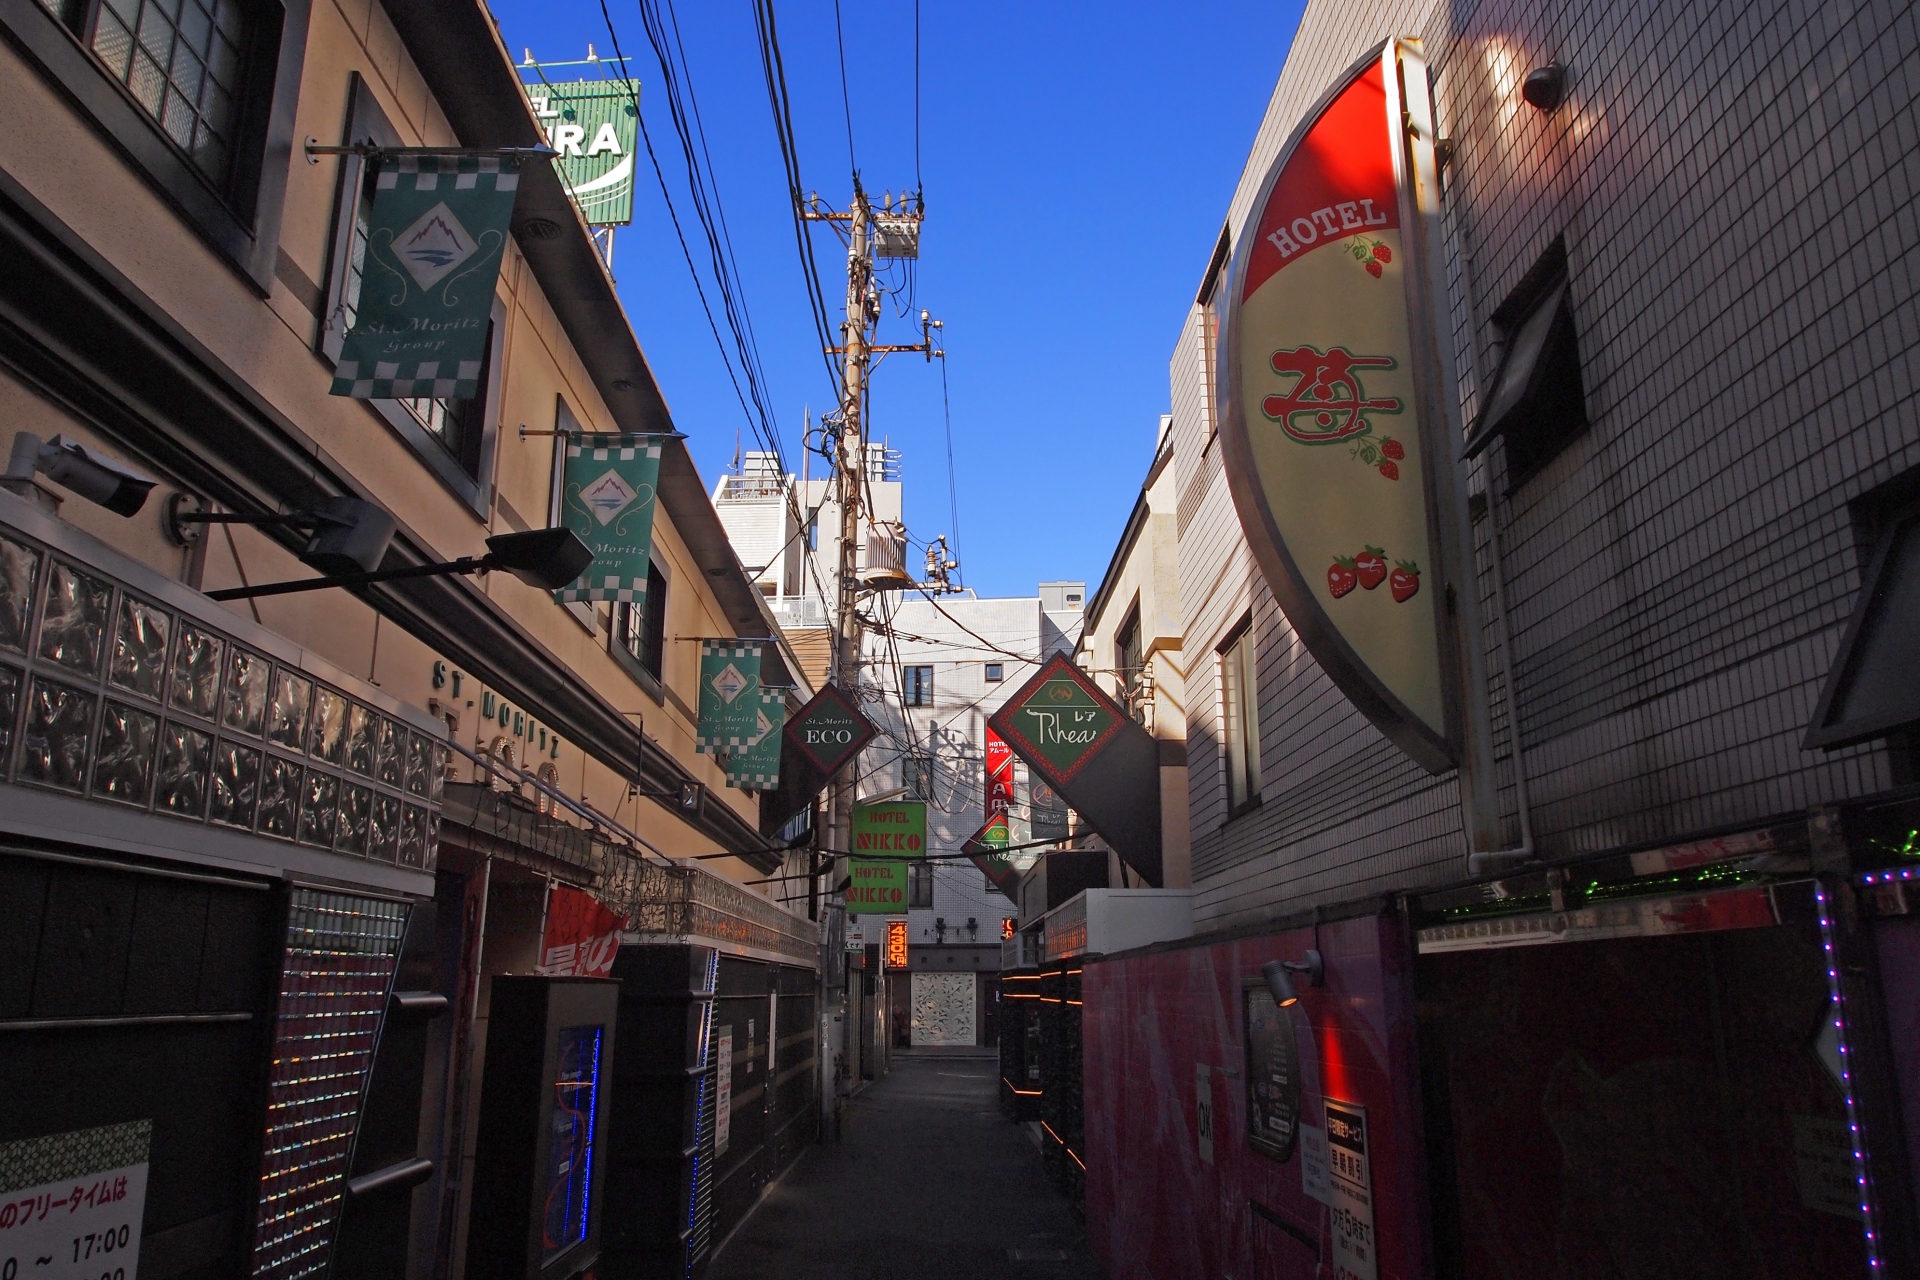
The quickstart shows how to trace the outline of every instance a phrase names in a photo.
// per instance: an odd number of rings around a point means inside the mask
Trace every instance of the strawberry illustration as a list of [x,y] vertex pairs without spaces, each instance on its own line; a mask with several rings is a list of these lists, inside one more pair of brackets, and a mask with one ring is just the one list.
[[1373,246],[1372,253],[1374,258],[1383,263],[1391,262],[1392,258],[1391,250],[1383,244],[1377,243]]
[[1382,268],[1379,262],[1370,260],[1365,265],[1367,272],[1375,278],[1381,278],[1383,274]]
[[1386,479],[1398,481],[1399,473],[1397,463],[1390,458],[1379,463],[1378,470]]
[[1368,545],[1360,556],[1354,558],[1359,585],[1364,589],[1371,591],[1381,584],[1387,577],[1388,570],[1383,548]]
[[1418,593],[1420,582],[1420,571],[1416,561],[1396,561],[1396,566],[1390,577],[1390,590],[1395,603],[1404,603]]
[[1331,595],[1337,599],[1351,592],[1357,584],[1356,559],[1352,557],[1337,557],[1328,570],[1328,584]]
[[1396,460],[1402,460],[1406,457],[1404,447],[1398,441],[1389,437],[1381,439],[1379,447],[1381,454],[1386,458]]

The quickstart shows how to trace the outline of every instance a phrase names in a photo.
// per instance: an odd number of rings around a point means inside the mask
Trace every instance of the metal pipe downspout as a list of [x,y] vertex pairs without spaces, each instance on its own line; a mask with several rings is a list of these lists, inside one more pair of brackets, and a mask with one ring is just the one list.
[[1512,755],[1521,843],[1517,846],[1502,850],[1469,851],[1468,874],[1479,875],[1532,859],[1536,851],[1531,821],[1529,791],[1514,677],[1513,640],[1499,528],[1499,505],[1494,498],[1489,477],[1488,500],[1489,539],[1495,597],[1498,608],[1502,654],[1502,673],[1508,706],[1510,747]]

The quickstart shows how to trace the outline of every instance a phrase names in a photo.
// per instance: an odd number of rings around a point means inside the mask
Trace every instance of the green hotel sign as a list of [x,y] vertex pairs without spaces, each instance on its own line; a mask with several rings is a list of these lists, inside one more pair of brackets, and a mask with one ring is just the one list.
[[543,82],[523,86],[534,112],[558,156],[555,162],[566,185],[587,223],[594,226],[629,225],[632,220],[635,145],[637,140],[639,81],[608,79],[551,84]]
[[925,857],[926,851],[927,805],[923,800],[855,805],[851,820],[852,853],[862,856],[901,857],[908,858]]
[[847,914],[901,914],[907,910],[909,864],[908,860],[893,858],[851,859],[849,866],[849,879],[846,895]]

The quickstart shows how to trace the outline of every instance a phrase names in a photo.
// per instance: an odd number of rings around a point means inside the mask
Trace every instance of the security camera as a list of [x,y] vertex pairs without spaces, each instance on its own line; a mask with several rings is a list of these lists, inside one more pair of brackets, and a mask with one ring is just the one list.
[[33,433],[19,432],[14,438],[6,480],[29,482],[36,471],[82,497],[127,518],[139,512],[157,481],[78,442],[68,441],[58,435],[46,443]]

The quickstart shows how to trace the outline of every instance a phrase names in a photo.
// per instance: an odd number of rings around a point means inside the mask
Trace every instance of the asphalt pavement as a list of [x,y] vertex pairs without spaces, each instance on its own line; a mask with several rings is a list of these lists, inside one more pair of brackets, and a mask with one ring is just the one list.
[[706,1274],[709,1280],[1103,1280],[1104,1272],[1087,1248],[1082,1222],[1046,1176],[1038,1152],[1023,1130],[1005,1119],[996,1107],[997,1062],[979,1057],[896,1058],[889,1074],[852,1100],[842,1141],[809,1149],[727,1241]]

